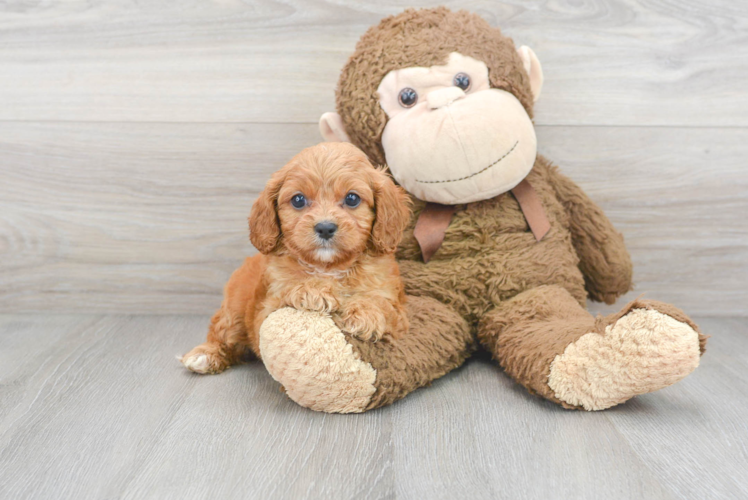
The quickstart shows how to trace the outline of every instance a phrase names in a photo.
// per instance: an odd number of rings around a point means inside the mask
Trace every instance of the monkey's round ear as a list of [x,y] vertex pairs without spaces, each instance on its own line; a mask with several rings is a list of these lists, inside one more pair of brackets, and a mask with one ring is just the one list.
[[342,119],[338,113],[334,112],[326,112],[321,117],[319,123],[319,129],[324,140],[328,142],[351,142],[344,128]]
[[541,93],[543,82],[543,72],[539,61],[533,50],[529,47],[523,45],[517,49],[523,64],[525,70],[529,76],[531,89],[533,96],[533,100],[537,101]]

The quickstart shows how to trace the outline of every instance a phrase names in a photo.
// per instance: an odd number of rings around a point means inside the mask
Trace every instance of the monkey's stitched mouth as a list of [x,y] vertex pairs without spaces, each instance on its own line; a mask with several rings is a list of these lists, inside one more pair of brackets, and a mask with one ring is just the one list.
[[416,179],[416,182],[421,183],[435,184],[436,183],[447,183],[460,181],[468,179],[483,173],[491,168],[495,166],[499,163],[505,158],[515,149],[519,142],[520,141],[516,141],[514,145],[502,156],[497,160],[481,170],[467,176],[455,179],[447,180],[440,180],[430,181],[420,180]]

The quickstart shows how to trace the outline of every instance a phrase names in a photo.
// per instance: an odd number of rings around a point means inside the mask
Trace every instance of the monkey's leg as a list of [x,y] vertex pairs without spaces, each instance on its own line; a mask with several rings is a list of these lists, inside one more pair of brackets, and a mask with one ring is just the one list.
[[424,297],[409,297],[406,305],[410,329],[399,339],[377,341],[358,340],[342,333],[329,316],[321,313],[284,308],[270,314],[260,329],[260,347],[263,362],[274,379],[283,385],[288,396],[300,405],[314,410],[335,413],[347,413],[360,412],[390,404],[461,365],[474,348],[475,343],[469,326],[460,315],[435,299]]
[[565,289],[555,286],[543,286],[522,293],[500,305],[481,320],[478,336],[482,344],[489,349],[507,373],[530,391],[569,408],[591,410],[602,410],[624,402],[634,396],[664,388],[682,379],[696,368],[706,343],[706,338],[686,315],[674,306],[654,301],[633,301],[616,314],[595,318],[581,306]]

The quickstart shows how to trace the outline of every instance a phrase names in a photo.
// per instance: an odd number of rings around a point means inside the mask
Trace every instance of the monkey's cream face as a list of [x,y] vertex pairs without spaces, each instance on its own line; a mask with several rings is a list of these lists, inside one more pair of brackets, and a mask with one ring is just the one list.
[[536,138],[532,121],[517,98],[511,93],[490,87],[487,66],[482,62],[455,52],[451,54],[446,65],[441,66],[405,68],[388,73],[378,88],[381,106],[389,118],[383,133],[382,142],[388,166],[398,183],[420,200],[445,204],[461,204],[487,199],[511,190],[531,171],[536,157]]

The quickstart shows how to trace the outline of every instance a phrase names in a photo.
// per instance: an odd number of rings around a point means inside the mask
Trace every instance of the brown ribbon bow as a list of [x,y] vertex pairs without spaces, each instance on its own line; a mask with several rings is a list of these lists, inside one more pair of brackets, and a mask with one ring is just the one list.
[[[424,262],[428,262],[440,247],[444,239],[446,231],[456,210],[457,205],[445,205],[429,202],[419,215],[414,230],[414,235],[420,246]],[[546,235],[550,228],[550,224],[539,197],[529,181],[524,179],[511,191],[518,202],[532,232],[538,242]]]

